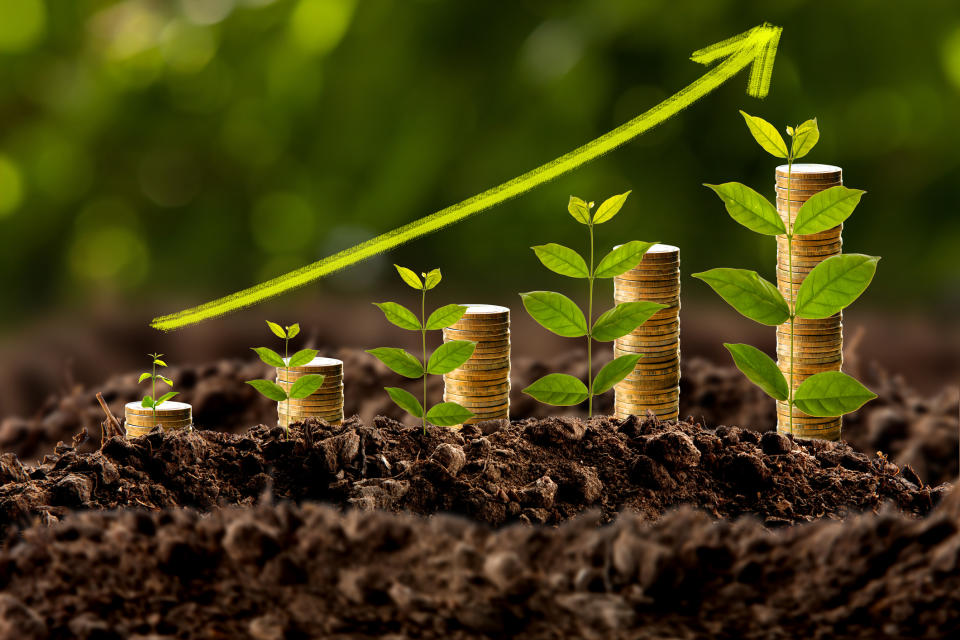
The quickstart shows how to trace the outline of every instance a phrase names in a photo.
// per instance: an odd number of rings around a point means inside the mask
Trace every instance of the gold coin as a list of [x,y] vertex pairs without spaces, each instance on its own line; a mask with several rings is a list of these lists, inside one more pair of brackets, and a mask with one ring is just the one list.
[[502,319],[474,318],[465,316],[455,323],[445,328],[451,328],[461,330],[498,330],[509,331],[511,324],[510,319]]
[[647,392],[651,390],[662,390],[667,388],[676,386],[679,382],[680,376],[679,372],[653,375],[644,374],[637,376],[633,376],[624,380],[622,385],[628,385],[635,391],[640,391]]
[[645,285],[651,283],[662,283],[664,284],[680,282],[681,273],[678,267],[666,270],[649,271],[634,269],[613,277],[614,284],[641,285]]
[[630,374],[624,379],[626,382],[641,381],[651,378],[656,378],[670,376],[679,377],[680,373],[680,369],[679,364],[669,364],[666,366],[661,366],[657,364],[646,366],[642,364],[638,364]]
[[170,428],[178,428],[192,425],[192,419],[180,420],[163,419],[159,418],[155,421],[148,417],[142,417],[131,416],[125,420],[126,424],[143,428],[151,428],[156,425],[161,425]]
[[508,371],[510,367],[510,358],[505,358],[501,360],[468,361],[460,366],[456,371],[490,371],[501,370]]
[[615,340],[614,347],[615,351],[618,350],[633,353],[642,353],[645,357],[648,360],[670,355],[676,356],[679,352],[679,346],[676,336],[669,336],[661,340],[656,337],[648,337],[642,340],[632,336],[626,336]]
[[509,339],[509,332],[499,331],[494,330],[488,331],[475,330],[465,331],[448,328],[443,330],[444,341],[456,340],[479,341],[485,340],[490,341],[500,341]]
[[[679,302],[679,296],[674,295],[674,296],[665,297],[649,295],[644,295],[642,301],[656,302],[663,304],[675,304]],[[614,302],[618,304],[626,302],[634,302],[642,300],[636,296],[624,293],[614,292]]]
[[289,402],[289,408],[298,408],[304,410],[321,410],[329,408],[342,408],[344,401],[343,395],[337,398],[327,399],[315,399],[311,397],[302,400],[294,399],[277,403],[287,407]]
[[662,403],[676,401],[680,392],[679,385],[675,384],[673,386],[654,390],[643,390],[630,387],[619,384],[615,386],[616,394],[616,398],[624,400],[629,400],[632,398],[638,398],[644,402],[653,403]]
[[489,419],[491,417],[498,414],[503,414],[509,410],[509,403],[505,403],[498,406],[466,407],[473,415],[475,417],[485,417]]
[[[173,413],[184,413],[189,414],[193,408],[190,404],[181,402],[168,400],[158,405],[156,409],[157,415],[161,415]],[[153,415],[153,410],[148,408],[143,407],[140,401],[129,402],[125,406],[125,411],[131,411],[136,413],[147,412]]]
[[510,374],[509,368],[504,370],[496,370],[488,372],[466,372],[458,370],[444,375],[444,379],[448,380],[464,382],[497,381],[505,381],[510,379]]
[[460,319],[476,319],[481,320],[504,321],[509,320],[510,314],[510,309],[504,306],[472,303],[468,304],[462,302],[461,306],[467,307],[464,316]]
[[505,350],[497,352],[475,352],[467,362],[484,362],[492,360],[501,361],[510,357],[510,350]]
[[[311,361],[303,365],[292,367],[282,367],[293,371],[311,373],[317,373],[325,371],[342,371],[343,367],[343,362],[337,359],[324,357],[316,357]],[[285,358],[283,362],[288,362],[289,358]]]
[[776,166],[775,175],[778,177],[789,177],[794,179],[798,178],[810,180],[840,180],[842,177],[842,168],[838,166],[818,163],[797,163]]
[[453,380],[445,380],[445,389],[455,393],[475,396],[492,395],[505,392],[510,390],[510,382],[496,382],[492,384],[479,383],[476,381],[468,382]]
[[444,393],[443,398],[444,402],[453,402],[471,411],[471,413],[484,412],[488,413],[501,410],[508,408],[509,402],[509,398],[503,395],[499,396],[492,396],[487,399],[481,399],[465,396],[461,396],[454,394]]

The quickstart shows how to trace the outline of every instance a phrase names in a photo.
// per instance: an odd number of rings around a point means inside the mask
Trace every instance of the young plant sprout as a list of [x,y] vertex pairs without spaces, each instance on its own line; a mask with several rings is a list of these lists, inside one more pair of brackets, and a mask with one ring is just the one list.
[[[839,371],[818,372],[794,387],[794,323],[796,319],[825,319],[839,313],[863,293],[874,277],[879,258],[860,254],[842,254],[827,258],[811,270],[795,292],[791,279],[789,296],[796,301],[791,306],[775,285],[749,270],[718,268],[693,275],[708,284],[727,302],[743,315],[769,327],[790,323],[789,379],[785,378],[776,362],[758,349],[746,344],[725,344],[739,369],[771,397],[814,417],[838,417],[854,411],[877,396],[855,379]],[[741,183],[731,182],[717,185],[705,184],[721,198],[733,220],[758,233],[786,238],[789,256],[789,272],[793,273],[793,243],[796,236],[820,233],[836,227],[851,215],[865,191],[836,186],[821,191],[802,204],[793,223],[788,213],[786,225],[775,207],[763,196]],[[765,120],[741,112],[752,135],[764,150],[787,161],[787,199],[789,203],[794,161],[808,154],[820,138],[816,118],[785,130],[792,139],[789,149],[776,128]],[[793,432],[793,413],[791,409],[788,429]]]
[[[299,324],[282,327],[278,324],[270,321],[266,321],[268,327],[274,335],[284,340],[284,353],[283,357],[268,347],[258,347],[252,348],[258,355],[263,362],[270,366],[284,370],[288,375],[291,368],[302,366],[312,361],[317,356],[317,350],[311,349],[302,349],[289,357],[289,341],[300,333]],[[286,402],[289,414],[289,400],[294,399],[302,399],[308,397],[323,385],[325,376],[317,374],[311,374],[300,377],[292,384],[289,393],[273,381],[262,379],[246,381],[264,396],[276,402]],[[288,434],[289,427],[285,427]]]
[[140,374],[138,384],[150,379],[151,383],[151,393],[142,399],[141,404],[144,408],[152,409],[154,424],[157,419],[156,411],[159,405],[175,397],[179,393],[172,391],[168,392],[159,397],[156,397],[156,383],[158,380],[172,388],[174,383],[171,379],[161,374],[157,374],[157,367],[165,367],[168,365],[161,359],[164,354],[154,353],[148,355],[152,360],[152,367],[151,372],[145,372]]
[[594,378],[592,374],[592,341],[611,342],[633,331],[666,305],[647,301],[625,302],[604,313],[593,323],[593,303],[594,281],[599,278],[613,278],[630,270],[640,263],[646,253],[656,242],[629,241],[613,250],[594,266],[594,226],[609,221],[618,213],[631,191],[606,199],[593,214],[593,203],[571,196],[567,209],[574,219],[588,228],[589,242],[589,263],[574,250],[554,243],[532,247],[540,261],[549,269],[561,275],[587,280],[588,311],[586,316],[571,299],[559,293],[546,291],[534,291],[520,294],[525,308],[534,320],[550,331],[564,337],[586,337],[587,349],[588,381],[586,385],[574,376],[556,373],[547,375],[522,390],[540,402],[556,406],[573,406],[588,400],[588,416],[592,416],[593,397],[609,390],[633,371],[641,354],[619,356],[602,368]]
[[467,310],[464,305],[448,304],[437,309],[427,318],[425,312],[425,293],[436,286],[441,280],[441,271],[437,269],[419,275],[407,268],[394,264],[403,282],[421,292],[421,308],[419,317],[408,309],[394,302],[374,303],[382,311],[389,322],[403,329],[421,332],[422,360],[402,349],[386,347],[371,349],[367,351],[396,373],[411,379],[423,378],[423,403],[406,390],[395,387],[385,387],[386,391],[396,404],[415,417],[421,418],[424,434],[428,422],[436,426],[447,427],[460,424],[474,415],[456,402],[440,402],[427,410],[427,374],[441,375],[454,371],[471,358],[477,343],[464,340],[455,340],[442,343],[427,360],[426,335],[427,330],[440,330],[457,323]]

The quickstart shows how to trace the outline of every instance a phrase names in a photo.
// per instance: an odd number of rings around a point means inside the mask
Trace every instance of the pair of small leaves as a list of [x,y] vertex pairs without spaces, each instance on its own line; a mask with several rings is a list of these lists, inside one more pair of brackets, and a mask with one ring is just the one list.
[[291,399],[303,399],[315,393],[324,383],[325,376],[318,374],[310,374],[301,377],[292,384],[288,393],[284,388],[272,381],[262,379],[247,381],[247,384],[251,385],[264,396],[274,401],[281,402]]
[[600,205],[595,213],[591,215],[591,210],[594,204],[593,202],[588,203],[581,199],[571,195],[568,204],[568,211],[574,219],[584,225],[601,224],[608,221],[617,215],[632,191],[630,191],[610,197]]
[[787,132],[793,137],[792,145],[789,151],[783,138],[774,126],[762,118],[750,115],[741,110],[741,114],[744,118],[749,129],[754,138],[762,148],[775,157],[796,160],[806,155],[812,150],[819,140],[819,132],[816,119],[809,119],[795,129],[788,127]]
[[168,366],[166,362],[161,359],[164,354],[156,353],[152,353],[147,355],[152,358],[152,363],[157,366],[165,367]]
[[[572,249],[556,243],[531,247],[544,266],[558,274],[575,278],[589,278],[591,274],[587,264],[583,257]],[[635,267],[641,262],[646,253],[656,242],[631,241],[614,249],[603,258],[597,266],[593,276],[599,278],[611,278],[619,275]]]
[[402,280],[412,288],[423,291],[432,289],[441,281],[442,275],[439,269],[434,269],[429,272],[423,273],[419,277],[413,270],[394,264]]
[[[567,297],[560,293],[545,291],[534,291],[520,294],[524,305],[531,317],[546,329],[563,337],[581,337],[587,335],[588,331],[586,317],[577,305]],[[622,303],[601,315],[594,324],[591,333],[593,339],[602,342],[608,342],[628,334],[644,323],[654,314],[667,305],[645,301]]]
[[168,392],[159,397],[155,400],[149,395],[144,397],[141,402],[141,407],[152,409],[158,407],[163,403],[178,395],[178,392]]
[[144,372],[146,373],[141,373],[138,380],[138,384],[150,379],[154,378],[172,387],[174,383],[171,379],[165,376],[159,374],[155,375],[148,372]]
[[419,400],[410,393],[403,389],[395,387],[386,387],[385,389],[396,404],[415,417],[424,418],[432,424],[443,427],[448,427],[460,424],[474,415],[468,410],[455,402],[443,402],[433,406],[424,415],[424,410]]
[[270,366],[280,368],[297,367],[302,366],[312,361],[316,356],[319,351],[312,349],[304,349],[297,352],[286,361],[278,353],[267,347],[252,348],[258,355],[262,361]]
[[[579,379],[571,375],[554,373],[546,375],[525,388],[523,392],[531,396],[539,402],[555,406],[571,406],[579,404],[590,396],[590,389]],[[594,396],[599,395],[606,392],[632,372],[642,355],[636,354],[619,356],[607,364],[598,372],[593,381],[592,392]]]
[[[865,403],[877,397],[859,382],[846,374],[836,371],[830,371],[813,375],[800,384],[794,395],[794,405],[802,412],[815,417],[836,417],[857,410]],[[789,397],[788,382],[776,363],[768,356],[754,347],[744,344],[724,344],[732,356],[736,365],[751,381],[776,400],[787,401]]]
[[[442,344],[432,353],[428,361],[426,373],[431,374],[445,374],[453,371],[461,366],[472,356],[476,346],[474,342],[462,340],[454,340]],[[422,377],[425,372],[420,360],[402,348],[381,347],[366,351],[376,357],[389,368],[400,375],[413,379]]]
[[278,337],[282,339],[291,339],[300,333],[300,327],[298,323],[288,326],[285,328],[276,323],[267,320],[266,323],[271,331]]
[[[419,330],[423,328],[420,321],[413,312],[399,304],[391,302],[374,303],[384,314],[387,320],[398,327],[409,330]],[[466,311],[467,307],[455,304],[450,304],[439,308],[432,313],[427,320],[425,329],[430,330],[436,330],[448,327],[459,321]]]

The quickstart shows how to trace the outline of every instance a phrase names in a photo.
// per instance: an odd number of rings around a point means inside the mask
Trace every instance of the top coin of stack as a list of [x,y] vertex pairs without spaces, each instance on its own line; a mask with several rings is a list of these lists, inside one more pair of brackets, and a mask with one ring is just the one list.
[[295,422],[299,422],[311,418],[321,419],[331,424],[340,424],[343,419],[343,362],[337,359],[322,357],[318,357],[303,366],[276,369],[276,380],[278,385],[288,393],[297,380],[307,375],[319,374],[324,376],[323,384],[311,395],[301,399],[292,399],[278,403],[278,421],[281,426],[286,427]]
[[679,247],[658,244],[651,247],[636,267],[614,278],[614,298],[616,303],[640,301],[650,301],[667,305],[631,333],[614,341],[614,356],[643,354],[633,372],[615,386],[615,415],[621,418],[630,415],[645,416],[649,410],[662,419],[678,419],[679,412],[680,357],[679,353],[680,267]]
[[128,437],[136,437],[148,434],[155,426],[160,425],[165,430],[187,428],[192,427],[192,406],[186,403],[171,401],[165,401],[157,406],[155,415],[153,409],[143,407],[141,403],[138,401],[125,404],[125,428]]
[[[810,376],[820,372],[840,370],[842,363],[842,313],[829,318],[814,320],[795,318],[792,331],[789,321],[777,328],[777,352],[780,369],[789,382],[792,351],[794,389]],[[828,257],[840,254],[842,249],[842,224],[831,229],[815,234],[794,236],[791,254],[786,236],[777,236],[777,281],[779,290],[792,306],[800,286],[811,270]],[[832,187],[842,185],[842,169],[836,166],[817,164],[794,164],[789,174],[787,165],[776,167],[777,209],[788,228],[792,227],[801,206],[815,194]],[[793,407],[792,412],[793,434],[800,437],[839,440],[842,418],[808,416]],[[777,402],[778,430],[784,433],[790,432],[791,409],[786,403]]]
[[475,417],[465,420],[467,424],[496,419],[509,419],[510,369],[510,313],[508,307],[480,304],[469,304],[465,313],[457,323],[442,330],[444,341],[467,340],[477,343],[472,357],[457,369],[444,375],[444,401],[457,403],[473,413]]

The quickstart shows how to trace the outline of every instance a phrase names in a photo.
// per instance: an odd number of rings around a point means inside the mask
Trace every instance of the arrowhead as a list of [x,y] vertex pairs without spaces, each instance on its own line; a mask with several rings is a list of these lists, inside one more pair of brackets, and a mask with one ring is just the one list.
[[694,52],[691,57],[694,62],[709,64],[721,59],[728,62],[745,66],[753,64],[748,82],[747,93],[753,97],[764,98],[768,93],[776,52],[782,28],[765,23],[738,35]]

